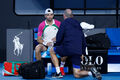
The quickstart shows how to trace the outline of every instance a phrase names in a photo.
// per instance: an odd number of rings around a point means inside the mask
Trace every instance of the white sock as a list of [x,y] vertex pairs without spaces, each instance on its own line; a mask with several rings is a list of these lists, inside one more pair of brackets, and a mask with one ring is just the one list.
[[90,77],[92,75],[91,71],[89,71],[88,74]]
[[66,63],[61,61],[60,67],[64,67],[65,64]]
[[60,72],[60,67],[56,67],[56,71],[58,75]]

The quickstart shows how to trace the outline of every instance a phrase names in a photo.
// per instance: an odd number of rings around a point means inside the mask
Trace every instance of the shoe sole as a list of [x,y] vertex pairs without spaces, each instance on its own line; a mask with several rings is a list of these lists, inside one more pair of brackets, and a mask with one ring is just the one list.
[[56,77],[51,77],[54,78],[63,78],[63,76],[58,76]]
[[[102,80],[102,77],[100,73],[94,68],[91,69],[92,74],[94,74],[93,77],[99,80]],[[97,71],[97,75],[96,73]]]
[[100,73],[97,74],[99,75],[95,77],[99,80],[102,80],[102,77]]

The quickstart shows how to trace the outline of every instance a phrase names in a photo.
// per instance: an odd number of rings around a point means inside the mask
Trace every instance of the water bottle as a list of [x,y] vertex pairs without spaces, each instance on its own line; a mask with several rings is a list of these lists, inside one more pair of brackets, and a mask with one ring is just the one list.
[[47,63],[47,75],[52,75],[52,64],[51,63]]

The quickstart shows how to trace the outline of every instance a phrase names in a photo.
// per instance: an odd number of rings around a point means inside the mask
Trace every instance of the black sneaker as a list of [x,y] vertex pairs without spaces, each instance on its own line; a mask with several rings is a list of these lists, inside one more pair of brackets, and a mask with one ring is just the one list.
[[52,75],[52,78],[63,78],[62,73],[61,75],[61,71],[59,74],[55,73]]
[[102,75],[101,77],[100,71],[99,73],[95,67],[92,67],[91,70],[93,77],[94,77],[99,80],[102,80]]

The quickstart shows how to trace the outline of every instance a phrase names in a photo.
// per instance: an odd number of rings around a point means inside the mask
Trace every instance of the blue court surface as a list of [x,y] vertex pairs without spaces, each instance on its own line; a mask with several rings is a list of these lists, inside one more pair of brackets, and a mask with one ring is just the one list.
[[[50,76],[46,76],[45,79],[41,79],[44,80],[97,80],[95,79],[91,76],[86,77],[78,79],[74,78],[74,76],[72,75],[67,75],[62,78],[61,79],[53,78]],[[102,74],[102,80],[120,80],[120,72],[115,73],[111,72],[113,73]],[[2,73],[2,68],[3,66],[2,65],[4,64],[0,64],[0,80],[28,80],[26,79],[24,79],[20,76],[3,76]],[[34,80],[36,79],[28,79],[30,80]],[[40,79],[38,79],[35,80],[39,80]]]

